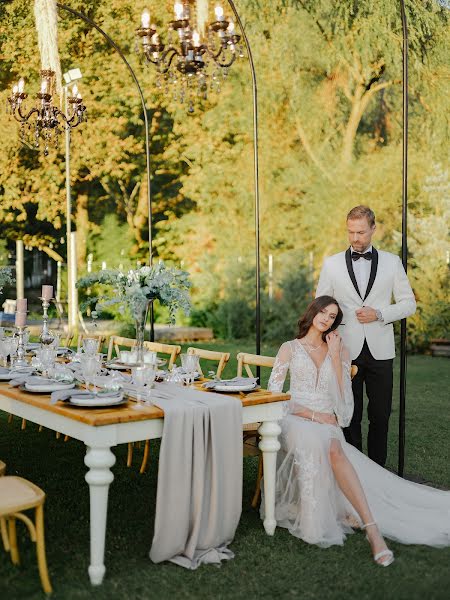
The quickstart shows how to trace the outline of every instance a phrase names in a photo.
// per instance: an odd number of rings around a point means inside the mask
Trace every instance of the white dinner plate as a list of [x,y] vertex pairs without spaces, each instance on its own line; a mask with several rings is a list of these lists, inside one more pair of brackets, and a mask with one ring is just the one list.
[[0,373],[0,381],[8,381],[15,378],[17,375],[9,373]]
[[111,398],[106,397],[104,398],[94,397],[96,396],[88,397],[74,397],[69,399],[68,402],[70,405],[83,408],[97,408],[112,407],[122,405],[128,401],[121,394],[119,397]]
[[244,385],[243,384],[239,385],[221,385],[218,383],[212,388],[208,388],[208,391],[227,392],[231,393],[244,392],[251,391],[257,388],[257,385],[253,383]]
[[75,387],[75,382],[71,383],[67,383],[55,382],[56,383],[51,383],[43,385],[25,383],[23,387],[27,391],[37,393],[50,393],[54,391],[64,390],[71,389]]

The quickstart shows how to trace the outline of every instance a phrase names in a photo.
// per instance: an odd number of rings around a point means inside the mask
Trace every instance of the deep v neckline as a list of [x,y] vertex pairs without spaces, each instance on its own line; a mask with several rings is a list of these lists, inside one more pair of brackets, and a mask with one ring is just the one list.
[[319,367],[316,364],[312,358],[309,353],[297,337],[297,340],[299,344],[310,361],[313,365],[316,370],[317,373],[319,374],[323,366],[329,355],[328,349],[325,356]]

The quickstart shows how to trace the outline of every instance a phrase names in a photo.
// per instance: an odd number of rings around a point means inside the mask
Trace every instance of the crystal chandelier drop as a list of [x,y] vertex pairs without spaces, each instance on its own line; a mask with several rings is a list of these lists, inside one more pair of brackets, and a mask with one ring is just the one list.
[[194,98],[208,99],[208,92],[220,93],[221,79],[227,76],[229,68],[237,58],[243,56],[243,51],[240,45],[241,36],[236,33],[233,21],[225,18],[223,8],[217,4],[215,8],[215,20],[206,25],[204,40],[194,24],[195,17],[192,0],[185,0],[174,3],[174,19],[168,23],[167,44],[162,43],[156,25],[152,25],[149,10],[142,12],[141,25],[136,31],[140,45],[136,48],[142,52],[147,62],[155,64],[158,74],[156,85],[166,94],[183,103],[187,102],[189,112],[194,112]]
[[50,146],[57,148],[59,137],[64,127],[74,128],[87,119],[87,112],[76,84],[70,90],[66,90],[67,95],[67,115],[53,104],[53,98],[55,79],[55,71],[48,69],[40,71],[41,82],[40,90],[36,95],[36,105],[27,112],[25,102],[28,95],[24,91],[24,79],[22,78],[13,87],[11,95],[8,99],[11,113],[21,126],[20,138],[22,142],[28,142],[36,148],[40,148],[40,139],[44,141],[44,156],[48,155]]

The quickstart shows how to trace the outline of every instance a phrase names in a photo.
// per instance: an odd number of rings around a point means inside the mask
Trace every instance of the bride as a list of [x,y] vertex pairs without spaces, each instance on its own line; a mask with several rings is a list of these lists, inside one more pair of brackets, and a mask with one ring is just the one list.
[[288,371],[290,372],[290,401],[285,404],[285,415],[281,422],[281,449],[279,453],[276,483],[276,504],[275,515],[278,525],[287,528],[294,535],[309,543],[327,546],[343,543],[347,534],[355,527],[365,529],[376,564],[388,567],[394,560],[393,552],[387,548],[383,536],[407,544],[425,544],[438,547],[450,545],[450,493],[404,480],[381,467],[345,441],[341,428],[349,425],[353,411],[353,399],[350,375],[351,366],[349,356],[336,330],[342,319],[342,312],[336,300],[329,296],[321,296],[314,300],[298,323],[299,329],[297,339],[283,343],[277,355],[268,386],[270,391],[281,391]]

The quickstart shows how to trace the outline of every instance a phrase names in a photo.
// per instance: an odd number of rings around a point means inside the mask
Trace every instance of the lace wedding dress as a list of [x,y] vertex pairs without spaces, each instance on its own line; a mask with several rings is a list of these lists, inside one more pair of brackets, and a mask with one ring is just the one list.
[[[407,544],[425,544],[438,547],[450,545],[450,493],[407,481],[384,469],[346,442],[341,429],[349,424],[353,410],[353,399],[350,377],[350,362],[347,356],[343,356],[343,391],[339,386],[329,354],[318,369],[302,344],[296,339],[282,345],[277,355],[268,386],[270,391],[281,391],[288,371],[290,372],[290,401],[285,403],[285,415],[281,422],[281,449],[279,453],[276,486],[276,515],[277,524],[288,529],[291,533],[307,542],[326,547],[344,542],[346,535],[361,525],[358,515],[338,487],[329,460],[329,447],[332,439],[339,440],[347,457],[357,472],[366,495],[369,506],[382,534],[391,539]],[[301,407],[336,415],[340,427],[318,423],[295,415]]]

